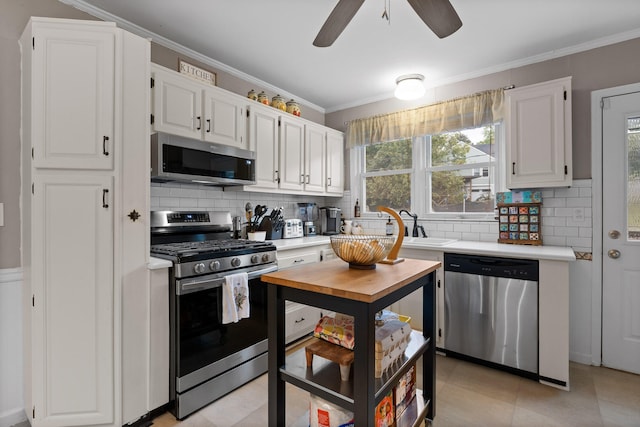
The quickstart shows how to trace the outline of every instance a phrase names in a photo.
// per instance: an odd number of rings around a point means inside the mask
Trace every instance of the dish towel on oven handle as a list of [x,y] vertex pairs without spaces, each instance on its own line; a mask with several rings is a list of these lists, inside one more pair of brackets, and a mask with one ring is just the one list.
[[225,282],[223,285],[222,304],[223,308],[222,319],[222,324],[235,323],[242,319],[250,317],[249,296],[248,276],[246,272],[242,272],[225,276]]

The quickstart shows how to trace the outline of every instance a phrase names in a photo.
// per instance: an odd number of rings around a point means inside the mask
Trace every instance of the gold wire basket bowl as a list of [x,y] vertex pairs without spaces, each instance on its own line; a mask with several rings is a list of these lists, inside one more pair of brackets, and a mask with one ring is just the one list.
[[339,258],[348,263],[350,268],[363,269],[376,269],[376,263],[382,260],[388,255],[392,248],[396,239],[396,236],[376,235],[335,235],[330,237],[332,249]]

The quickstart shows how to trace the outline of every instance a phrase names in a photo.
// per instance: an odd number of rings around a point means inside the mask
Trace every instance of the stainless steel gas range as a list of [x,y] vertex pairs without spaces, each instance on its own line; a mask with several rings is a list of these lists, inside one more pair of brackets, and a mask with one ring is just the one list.
[[[180,420],[206,405],[265,372],[267,368],[267,326],[266,285],[260,281],[260,275],[277,270],[276,249],[274,243],[232,239],[232,220],[229,212],[199,211],[152,211],[151,216],[151,256],[172,260],[173,266],[169,270],[170,358],[170,398],[174,415]],[[249,282],[250,317],[235,323],[222,324],[222,289],[226,275],[247,271]]]

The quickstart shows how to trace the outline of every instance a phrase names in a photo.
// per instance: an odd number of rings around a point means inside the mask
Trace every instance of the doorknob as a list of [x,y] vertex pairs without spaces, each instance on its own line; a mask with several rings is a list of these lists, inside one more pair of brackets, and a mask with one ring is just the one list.
[[618,239],[620,235],[620,232],[617,230],[610,230],[608,234],[611,239]]
[[613,259],[617,259],[619,258],[621,254],[619,250],[618,250],[613,249],[608,251],[608,256]]

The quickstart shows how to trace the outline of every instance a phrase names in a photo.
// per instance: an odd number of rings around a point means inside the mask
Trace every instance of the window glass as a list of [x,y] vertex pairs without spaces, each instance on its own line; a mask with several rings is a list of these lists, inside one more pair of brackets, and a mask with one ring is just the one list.
[[386,142],[366,146],[359,152],[362,156],[362,196],[363,212],[377,212],[377,207],[381,205],[397,210],[406,209],[419,215],[438,214],[492,214],[494,210],[495,179],[497,172],[498,145],[495,136],[495,125],[422,137]]
[[629,240],[640,240],[640,117],[628,118],[627,145],[628,168],[627,179],[627,234]]
[[364,212],[377,212],[377,207],[382,205],[397,210],[411,208],[411,189],[412,155],[413,146],[411,138],[395,141],[366,146],[364,150],[365,156],[364,185]]

